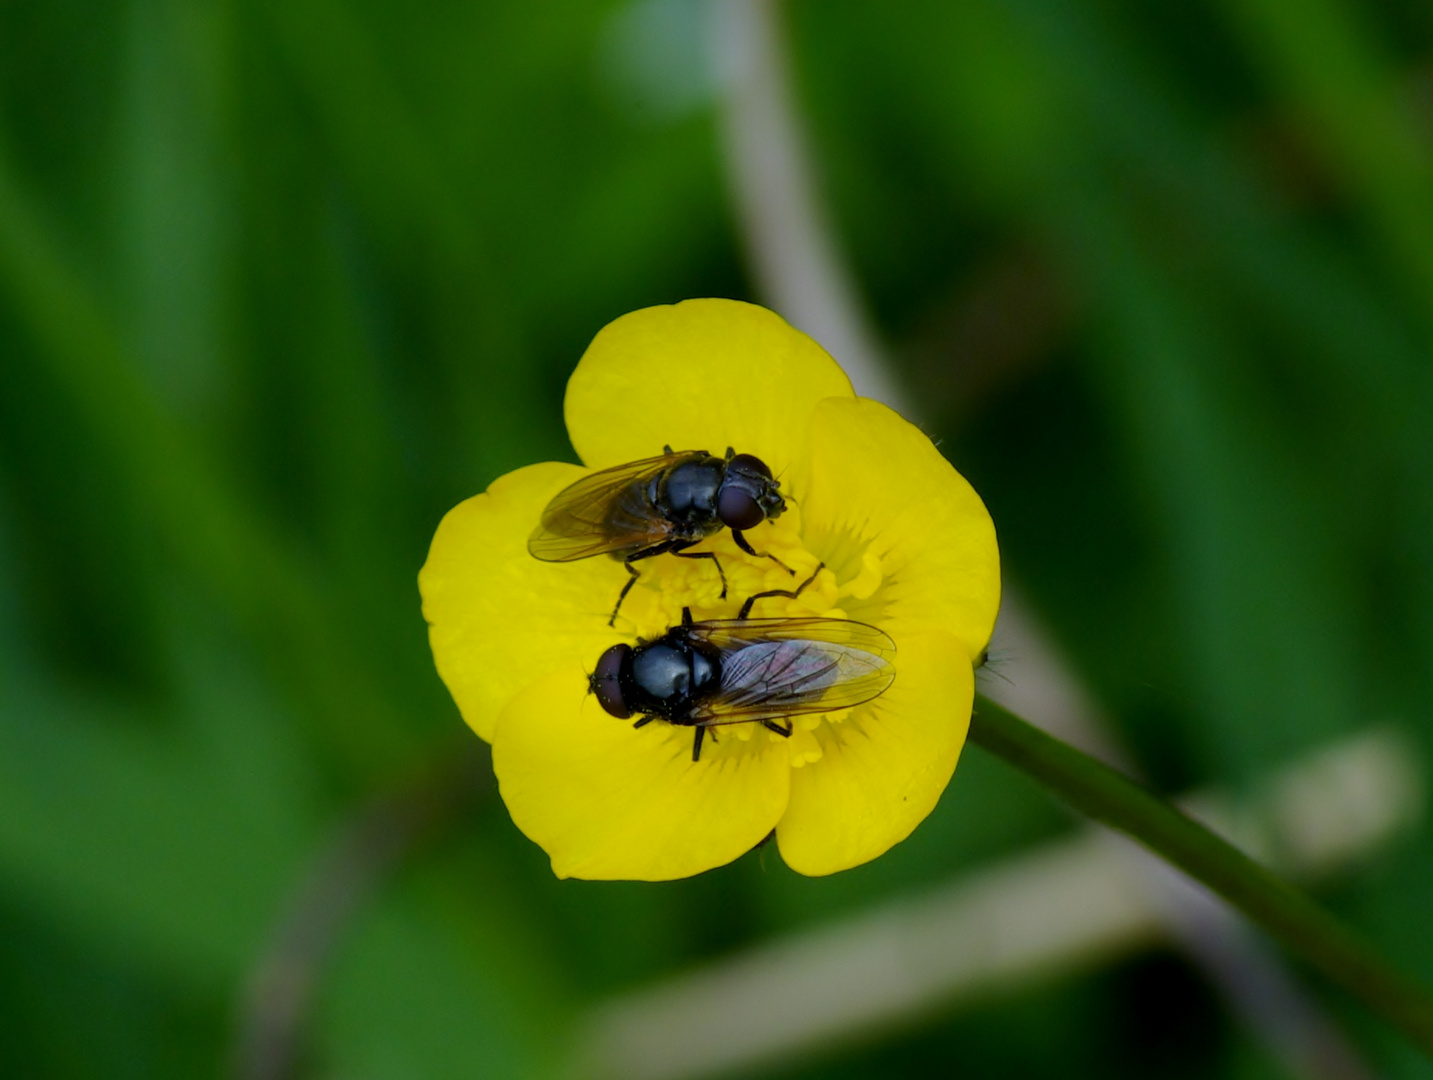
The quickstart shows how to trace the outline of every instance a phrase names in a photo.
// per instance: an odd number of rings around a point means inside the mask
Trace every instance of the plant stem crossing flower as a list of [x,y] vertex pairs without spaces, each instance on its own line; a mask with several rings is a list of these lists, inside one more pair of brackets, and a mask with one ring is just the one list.
[[[730,862],[774,832],[783,860],[800,873],[819,876],[864,863],[901,841],[931,812],[953,773],[969,725],[975,664],[989,640],[999,602],[998,554],[992,522],[980,499],[918,429],[878,402],[856,397],[844,373],[818,345],[763,308],[728,300],[694,300],[625,315],[599,332],[569,381],[564,409],[569,435],[584,466],[547,462],[517,470],[452,510],[438,529],[419,581],[437,667],[468,725],[491,745],[500,792],[517,826],[547,852],[559,877],[662,880],[686,876]],[[685,607],[697,621],[734,618],[746,596],[792,586],[793,578],[768,552],[803,580],[825,565],[798,597],[760,599],[752,617],[815,616],[851,619],[881,628],[896,642],[896,679],[881,697],[842,712],[796,717],[789,739],[753,723],[724,726],[693,763],[691,730],[658,721],[637,728],[606,713],[588,690],[588,673],[608,646],[657,638],[680,622]],[[660,454],[664,446],[721,453],[729,446],[765,461],[779,478],[788,511],[746,534],[759,558],[742,552],[725,529],[696,548],[717,553],[729,582],[726,599],[711,561],[663,555],[636,564],[642,573],[612,628],[606,622],[628,576],[621,562],[604,556],[571,563],[540,562],[528,553],[526,540],[552,496],[589,472]]]

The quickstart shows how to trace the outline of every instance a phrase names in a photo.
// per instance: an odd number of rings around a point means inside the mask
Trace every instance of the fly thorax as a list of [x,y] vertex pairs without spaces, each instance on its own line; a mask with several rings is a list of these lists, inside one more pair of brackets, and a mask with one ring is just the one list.
[[668,520],[698,535],[712,530],[717,524],[717,499],[722,480],[722,466],[719,459],[711,458],[678,465],[665,474],[658,487],[656,507]]
[[694,683],[692,652],[668,643],[655,643],[634,651],[631,664],[631,678],[633,685],[629,694],[629,703],[634,709],[668,717],[681,710],[691,699]]

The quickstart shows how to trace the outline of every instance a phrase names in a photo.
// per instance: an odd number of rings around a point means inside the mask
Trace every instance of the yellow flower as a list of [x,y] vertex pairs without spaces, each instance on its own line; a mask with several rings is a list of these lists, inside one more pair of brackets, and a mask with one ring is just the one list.
[[[662,880],[688,876],[733,860],[774,831],[783,860],[800,873],[819,876],[864,863],[901,841],[931,812],[952,774],[968,728],[975,663],[990,637],[999,601],[998,555],[993,527],[982,501],[918,429],[878,402],[856,397],[844,373],[818,345],[763,308],[727,300],[694,300],[625,315],[599,332],[569,381],[565,404],[566,428],[585,467],[546,462],[509,473],[444,517],[419,580],[437,667],[470,727],[491,744],[499,789],[517,826],[548,853],[558,877]],[[637,728],[606,713],[588,690],[587,675],[608,646],[661,636],[689,606],[695,619],[734,618],[745,596],[791,586],[793,578],[772,560],[742,554],[725,529],[696,549],[717,552],[731,585],[725,601],[712,562],[662,555],[635,565],[642,571],[613,628],[607,621],[627,574],[619,560],[601,556],[571,563],[542,562],[529,555],[526,542],[549,499],[587,473],[659,454],[665,444],[677,449],[754,454],[780,479],[788,511],[746,534],[757,553],[773,552],[803,580],[823,561],[826,566],[799,598],[759,600],[752,617],[825,615],[879,626],[896,642],[896,680],[882,696],[842,713],[797,717],[789,740],[756,724],[730,725],[692,761],[692,730],[659,721]]]

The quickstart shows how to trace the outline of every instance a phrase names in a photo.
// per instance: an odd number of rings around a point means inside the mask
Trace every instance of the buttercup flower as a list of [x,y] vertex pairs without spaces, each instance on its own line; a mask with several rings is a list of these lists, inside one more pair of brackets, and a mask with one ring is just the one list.
[[[763,308],[727,300],[694,300],[625,315],[599,332],[569,381],[564,409],[568,432],[584,467],[550,462],[518,469],[451,511],[441,523],[419,580],[437,668],[470,727],[491,745],[500,792],[517,826],[547,852],[559,877],[662,880],[688,876],[733,860],[774,831],[782,858],[799,873],[819,876],[867,862],[903,839],[931,812],[952,774],[970,722],[974,666],[990,637],[999,601],[998,555],[992,522],[980,499],[918,429],[878,402],[856,397],[844,373],[818,345]],[[796,717],[789,739],[753,723],[722,726],[692,762],[692,729],[657,721],[639,728],[609,715],[589,692],[588,674],[608,646],[657,638],[680,621],[686,606],[696,620],[734,618],[746,596],[802,581],[825,565],[799,597],[759,600],[752,617],[825,616],[866,622],[885,631],[896,644],[894,683],[878,698],[840,713]],[[664,446],[722,454],[728,447],[761,458],[779,479],[788,510],[745,534],[757,553],[773,553],[791,570],[742,552],[725,529],[693,549],[717,552],[730,586],[725,600],[712,562],[662,555],[635,564],[641,573],[612,628],[607,621],[628,574],[620,561],[603,556],[567,563],[542,562],[528,554],[527,539],[552,496],[591,472],[659,454]]]

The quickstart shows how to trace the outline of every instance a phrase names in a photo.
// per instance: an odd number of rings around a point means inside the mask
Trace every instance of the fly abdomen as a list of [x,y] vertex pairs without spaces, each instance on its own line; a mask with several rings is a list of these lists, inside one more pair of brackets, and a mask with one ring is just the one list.
[[657,510],[690,537],[706,536],[723,526],[717,514],[717,501],[723,478],[724,466],[722,459],[708,456],[682,462],[674,466],[661,477],[655,503]]

